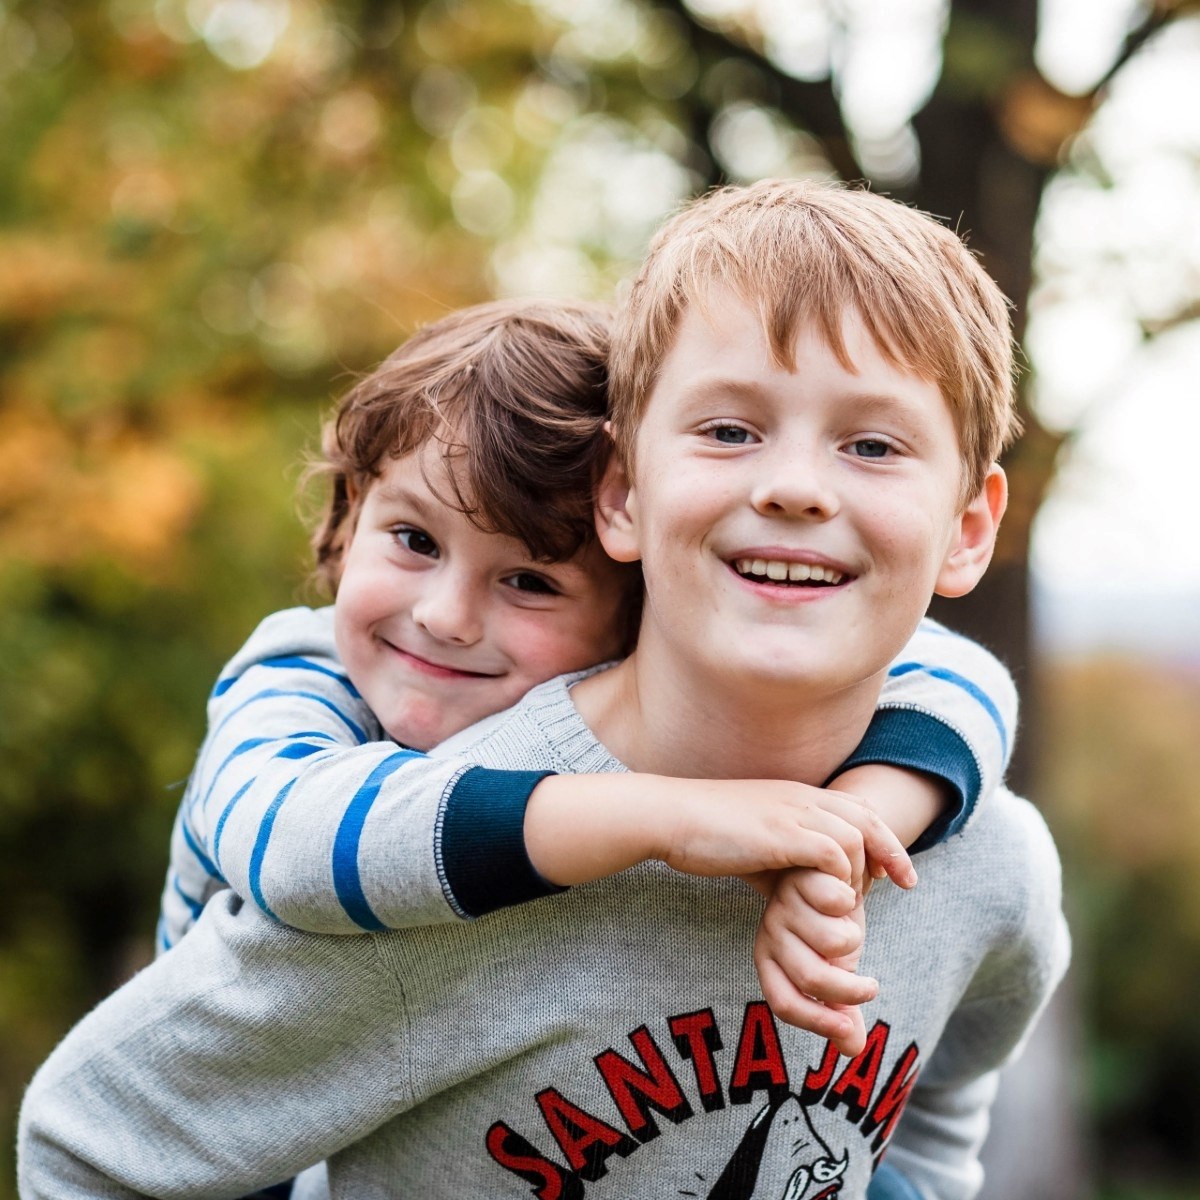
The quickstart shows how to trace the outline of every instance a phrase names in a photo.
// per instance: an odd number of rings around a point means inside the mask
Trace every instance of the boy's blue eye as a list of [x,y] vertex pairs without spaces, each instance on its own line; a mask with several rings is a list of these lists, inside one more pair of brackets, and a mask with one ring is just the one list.
[[889,443],[878,439],[859,439],[852,443],[852,447],[856,456],[863,458],[881,458],[886,457],[892,448]]
[[520,572],[509,577],[507,582],[516,590],[533,594],[552,595],[558,594],[557,588],[546,578],[532,572]]
[[750,431],[740,426],[732,425],[718,425],[709,428],[708,432],[717,442],[727,445],[746,445],[751,439]]
[[438,558],[438,547],[432,538],[422,530],[405,526],[394,529],[392,534],[404,548],[415,554],[431,557]]

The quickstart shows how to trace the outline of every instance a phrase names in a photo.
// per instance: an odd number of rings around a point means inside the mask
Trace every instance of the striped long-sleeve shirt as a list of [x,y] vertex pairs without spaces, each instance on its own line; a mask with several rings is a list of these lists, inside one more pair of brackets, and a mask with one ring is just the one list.
[[[545,773],[488,769],[457,759],[432,758],[390,742],[337,659],[331,609],[295,608],[268,617],[222,672],[208,704],[209,729],[176,818],[158,936],[159,950],[166,950],[187,932],[211,894],[228,887],[277,921],[310,931],[347,934],[433,924],[476,916],[559,890],[536,874],[524,850],[523,825],[528,795]],[[934,845],[962,829],[979,801],[999,784],[1011,751],[1017,708],[1016,692],[1006,669],[981,646],[927,619],[891,668],[869,731],[846,765],[881,762],[924,771],[947,781],[957,800],[913,849]]]

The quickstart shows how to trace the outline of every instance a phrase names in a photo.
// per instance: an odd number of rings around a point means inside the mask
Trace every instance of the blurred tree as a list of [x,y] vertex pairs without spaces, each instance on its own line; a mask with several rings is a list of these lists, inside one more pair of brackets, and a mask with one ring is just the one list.
[[[1030,284],[1034,225],[1044,185],[1104,90],[1063,96],[1035,68],[1035,0],[957,0],[946,8],[733,0],[362,0],[7,0],[0,8],[0,437],[6,453],[0,490],[0,868],[16,900],[0,918],[0,1121],[8,1121],[24,1079],[78,1014],[147,957],[170,820],[204,722],[201,698],[222,661],[266,611],[295,601],[307,559],[291,495],[297,462],[339,380],[379,359],[419,322],[490,293],[555,290],[608,296],[664,212],[706,184],[773,173],[838,174],[886,189],[960,225],[1016,304],[1019,330]],[[993,582],[953,615],[1023,670],[1027,660],[1027,549],[1030,524],[1052,470],[1058,440],[1027,413],[1028,435],[1010,461],[1014,500]],[[871,108],[858,85],[884,54],[890,64],[918,63],[908,95]],[[1161,27],[1200,7],[1196,0],[1157,0],[1115,56],[1110,76]]]

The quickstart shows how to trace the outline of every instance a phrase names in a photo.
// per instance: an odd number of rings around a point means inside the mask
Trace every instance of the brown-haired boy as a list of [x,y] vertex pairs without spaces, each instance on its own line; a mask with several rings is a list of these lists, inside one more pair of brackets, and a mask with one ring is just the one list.
[[[22,1121],[22,1178],[28,1194],[232,1194],[329,1155],[328,1191],[339,1196],[703,1195],[750,1200],[863,1196],[873,1166],[889,1143],[902,1170],[876,1175],[880,1195],[968,1197],[978,1181],[974,1156],[995,1069],[1027,1026],[1062,965],[1055,856],[1044,827],[1023,803],[997,795],[959,839],[929,851],[917,891],[873,890],[866,957],[883,984],[864,1050],[846,1065],[819,1037],[774,1023],[745,956],[763,909],[740,881],[676,875],[649,861],[543,904],[515,905],[476,922],[392,931],[356,939],[305,938],[234,902],[215,902],[186,940],[80,1024],[32,1084]],[[986,566],[1005,494],[998,467],[967,497],[951,396],[881,337],[877,305],[913,265],[944,277],[927,338],[967,344],[953,311],[960,276],[990,286],[962,249],[938,242],[933,262],[911,215],[880,210],[868,225],[878,291],[844,290],[841,307],[824,309],[803,294],[811,220],[853,243],[809,187],[791,184],[707,200],[685,217],[708,232],[685,256],[706,269],[667,281],[687,302],[662,327],[639,427],[625,430],[627,462],[611,467],[601,493],[603,544],[618,559],[642,559],[647,595],[636,650],[623,664],[579,681],[554,680],[455,745],[493,767],[732,776],[756,773],[822,783],[865,732],[890,663],[918,622],[932,591],[965,592]],[[761,303],[745,264],[779,259],[774,277],[804,305]],[[674,224],[653,247],[637,298],[681,231]],[[776,209],[776,224],[731,219]],[[780,311],[793,323],[771,334]]]

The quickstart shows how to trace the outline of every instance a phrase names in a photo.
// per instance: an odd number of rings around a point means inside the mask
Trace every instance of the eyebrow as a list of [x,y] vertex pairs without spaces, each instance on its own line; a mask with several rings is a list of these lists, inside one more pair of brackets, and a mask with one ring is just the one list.
[[765,390],[759,383],[728,376],[713,375],[693,381],[683,393],[685,403],[701,403],[729,396],[747,399],[759,399]]
[[[715,375],[695,380],[682,395],[687,405],[700,404],[724,397],[732,397],[750,400],[760,399],[769,389],[756,382],[729,376]],[[924,405],[895,392],[851,391],[840,398],[842,403],[859,405],[870,412],[899,413],[903,415],[920,416],[924,411]]]
[[384,504],[403,504],[411,506],[420,513],[424,514],[430,511],[428,502],[405,485],[378,483],[372,488],[375,494]]
[[897,414],[905,418],[923,420],[927,414],[926,405],[904,396],[891,392],[853,392],[843,398],[845,402],[856,404],[868,414],[879,413],[885,415]]

